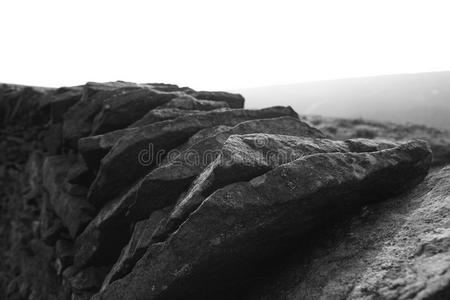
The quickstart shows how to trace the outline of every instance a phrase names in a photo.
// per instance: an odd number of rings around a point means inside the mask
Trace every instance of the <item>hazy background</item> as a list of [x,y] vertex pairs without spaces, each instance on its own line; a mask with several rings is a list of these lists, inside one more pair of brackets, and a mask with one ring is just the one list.
[[[450,41],[448,37],[450,4],[446,1],[380,0],[249,1],[238,0],[216,1],[207,0],[179,1],[113,1],[1,0],[0,5],[1,42],[0,47],[0,82],[48,86],[78,85],[88,81],[124,80],[138,82],[166,82],[209,90],[240,90],[248,99],[248,106],[263,106],[279,104],[292,104],[299,112],[343,116],[357,116],[398,121],[411,121],[447,127],[449,73],[425,74],[342,80],[333,79],[393,74],[409,74],[450,70]],[[312,81],[333,80],[317,83]]]
[[247,99],[246,105],[250,107],[261,107],[273,104],[284,105],[291,105],[298,113],[342,117],[366,118],[371,119],[392,121],[402,123],[415,123],[450,129],[450,72],[426,73],[393,75],[332,80],[273,86],[239,90]]

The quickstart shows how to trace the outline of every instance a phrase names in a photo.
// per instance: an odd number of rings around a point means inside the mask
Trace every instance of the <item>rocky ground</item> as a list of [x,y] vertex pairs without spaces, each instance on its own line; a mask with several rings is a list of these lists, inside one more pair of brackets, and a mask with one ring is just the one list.
[[0,85],[1,144],[0,153],[1,209],[0,234],[0,299],[447,299],[450,293],[449,265],[450,259],[448,221],[450,168],[443,168],[450,160],[450,133],[428,127],[297,115],[290,107],[275,107],[253,110],[244,108],[244,98],[238,94],[200,91],[168,84],[137,84],[125,82],[110,82],[58,89]]

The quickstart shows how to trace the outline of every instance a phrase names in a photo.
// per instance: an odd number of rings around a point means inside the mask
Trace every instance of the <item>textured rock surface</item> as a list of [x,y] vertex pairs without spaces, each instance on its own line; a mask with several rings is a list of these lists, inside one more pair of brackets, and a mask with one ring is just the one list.
[[[419,126],[397,126],[359,120],[342,120],[307,117],[307,121],[322,128],[326,134],[300,121],[290,108],[272,108],[264,110],[240,110],[245,100],[240,95],[220,92],[200,92],[170,84],[138,84],[118,81],[60,88],[44,88],[0,84],[0,299],[174,299],[445,299],[449,297],[448,260],[448,168],[430,176],[415,188],[425,175],[431,158],[426,147],[421,141],[399,142],[413,137],[426,137],[436,154],[434,166],[448,161],[448,133]],[[148,157],[136,157],[140,141],[147,151],[149,142],[164,154],[155,161]],[[99,162],[109,151],[116,156],[107,167],[98,169]],[[89,189],[96,207],[86,200]],[[135,165],[136,160],[144,164],[142,169]],[[99,178],[106,179],[100,190]]]
[[[122,138],[103,159],[96,179],[90,188],[89,200],[96,205],[99,206],[113,198],[127,187],[150,171],[155,164],[162,159],[167,152],[177,146],[182,144],[188,140],[188,138],[200,130],[210,127],[220,125],[234,125],[247,120],[279,117],[284,116],[298,116],[290,107],[273,107],[271,108],[256,110],[245,110],[213,111],[203,114],[178,118],[173,121],[165,121],[146,126],[141,128],[137,131]],[[116,172],[116,170],[127,170],[127,174]]]
[[412,190],[403,195],[385,202],[368,206],[350,218],[344,219],[333,227],[319,231],[306,247],[297,249],[285,259],[280,258],[274,263],[277,265],[264,282],[255,287],[248,299],[448,299],[450,295],[449,272],[450,267],[449,226],[448,214],[450,209],[450,168],[447,167],[428,176],[425,181]]
[[83,87],[81,86],[76,86],[74,87],[64,87],[56,89],[49,97],[43,97],[39,103],[40,109],[45,110],[49,113],[53,122],[60,122],[64,114],[68,109],[79,101],[82,95]]
[[[236,135],[230,136],[224,145],[218,157],[199,175],[185,195],[181,197],[165,223],[160,228],[153,238],[158,241],[165,240],[169,234],[173,233],[202,202],[214,191],[232,183],[249,180],[265,173],[281,165],[311,154],[341,152],[372,152],[394,147],[395,144],[382,142],[376,143],[364,140],[354,141],[350,140],[342,142],[323,139],[300,138],[291,136],[258,134],[251,134],[247,135]],[[132,215],[138,215],[145,210],[144,205],[136,205],[131,210]]]
[[89,135],[92,129],[92,123],[95,117],[101,109],[104,101],[110,97],[116,92],[129,87],[136,87],[136,84],[123,82],[117,81],[119,82],[99,83],[89,82],[84,86],[81,99],[68,110],[64,115],[63,130],[63,136],[65,143],[75,148],[77,145],[79,138]]
[[[106,258],[113,259],[115,258],[106,254],[117,253],[126,240],[127,229],[132,219],[139,220],[146,218],[155,210],[174,204],[179,196],[210,162],[216,159],[207,153],[217,154],[229,136],[233,134],[259,132],[276,134],[285,133],[297,136],[323,137],[321,132],[292,117],[247,121],[239,124],[227,131],[212,136],[196,144],[182,153],[176,161],[158,168],[147,175],[135,185],[124,195],[117,197],[103,206],[99,213],[77,240],[77,253],[75,257],[75,265],[85,265],[93,261]],[[188,153],[194,153],[200,158],[204,158],[195,163],[191,163]],[[116,241],[112,243],[108,241]]]
[[72,237],[76,237],[79,232],[91,221],[95,214],[95,208],[87,201],[85,197],[72,195],[65,189],[62,188],[64,185],[69,169],[76,163],[70,158],[62,155],[60,156],[51,156],[46,158],[43,165],[43,184],[48,193],[48,200],[50,205],[56,214],[57,214],[68,229]]
[[150,245],[152,240],[152,235],[158,224],[167,217],[171,209],[170,206],[169,208],[163,209],[153,212],[149,218],[145,220],[137,222],[130,240],[127,245],[124,247],[120,256],[103,282],[103,290],[112,282],[124,276],[129,273],[139,259],[143,256]]
[[[171,299],[197,293],[202,285],[202,292],[221,281],[222,276],[242,274],[239,267],[244,267],[263,259],[275,251],[274,245],[281,246],[282,242],[300,235],[310,230],[316,225],[326,220],[332,215],[355,206],[360,206],[394,195],[419,182],[426,175],[431,159],[431,155],[425,144],[420,142],[411,142],[392,149],[370,153],[336,153],[311,155],[281,166],[247,183],[237,183],[218,190],[206,199],[202,204],[165,243],[152,245],[130,274],[112,284],[101,294],[100,299],[122,299],[126,297],[134,299]],[[132,290],[133,294],[129,295],[126,291]]]
[[100,135],[91,136],[80,139],[78,143],[78,149],[88,165],[92,169],[96,169],[99,167],[101,159],[107,154],[118,141],[122,137],[133,134],[139,131],[139,127],[146,126],[155,123],[173,119],[184,116],[200,114],[202,111],[190,111],[175,109],[155,109],[148,113],[138,121],[132,124],[127,128],[113,131]]
[[91,134],[95,135],[123,128],[131,124],[145,115],[146,112],[166,103],[177,97],[176,93],[161,92],[153,89],[147,86],[139,86],[141,87],[128,88],[117,91],[104,100],[100,111],[95,118],[93,122]]
[[[184,110],[195,110],[206,111],[224,108],[230,108],[230,106],[227,102],[221,101],[201,100],[197,99],[192,96],[188,95],[183,95],[173,99],[167,103],[161,106],[161,108],[172,108]],[[237,108],[243,108],[243,103],[242,106]]]
[[178,117],[189,115],[197,114],[201,112],[200,110],[185,110],[177,108],[159,108],[150,111],[137,121],[128,126],[130,128],[137,127],[141,127],[162,121],[174,119]]
[[433,166],[443,166],[450,163],[450,131],[443,129],[439,129],[428,127],[423,125],[407,124],[399,124],[388,122],[380,122],[361,119],[347,119],[316,116],[302,116],[303,120],[320,129],[330,137],[339,139],[362,138],[372,138],[402,141],[413,139],[422,139],[428,142],[433,152]]
[[224,102],[228,104],[230,108],[243,108],[244,106],[244,96],[243,98],[240,94],[236,94],[225,92],[218,92],[202,91],[198,91],[196,92],[191,92],[190,95],[191,95],[198,99],[203,100],[217,101]]

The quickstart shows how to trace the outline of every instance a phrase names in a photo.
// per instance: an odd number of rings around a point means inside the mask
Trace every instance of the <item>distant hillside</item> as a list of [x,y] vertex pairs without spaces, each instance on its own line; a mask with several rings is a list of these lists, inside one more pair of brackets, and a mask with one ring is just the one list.
[[237,91],[247,99],[246,107],[262,107],[270,105],[292,105],[300,114],[311,114],[340,117],[360,117],[377,120],[387,120],[402,123],[409,122],[450,129],[450,72],[392,75],[349,79],[344,79],[255,88]]

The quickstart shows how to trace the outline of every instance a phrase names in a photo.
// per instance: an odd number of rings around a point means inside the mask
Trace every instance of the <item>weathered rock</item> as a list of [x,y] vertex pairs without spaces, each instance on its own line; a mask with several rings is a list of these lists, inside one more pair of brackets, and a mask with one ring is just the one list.
[[68,172],[66,180],[68,183],[89,187],[94,179],[96,175],[92,173],[88,168],[82,159],[78,159],[76,163],[75,164],[71,166],[70,170]]
[[201,91],[197,91],[188,93],[197,99],[215,101],[226,102],[229,106],[231,108],[243,108],[245,100],[243,96],[239,94],[235,94],[226,92],[221,92]]
[[147,83],[143,85],[151,86],[151,88],[159,91],[166,92],[192,92],[195,91],[188,87],[179,87],[179,86],[175,84],[157,83]]
[[95,208],[84,198],[71,195],[62,189],[60,188],[64,185],[65,179],[70,168],[74,163],[72,159],[62,155],[60,156],[52,156],[45,159],[43,166],[43,170],[44,186],[48,193],[48,199],[51,207],[62,221],[69,231],[72,237],[76,237],[79,232],[88,224],[95,214]]
[[369,153],[334,153],[310,155],[280,166],[248,182],[235,183],[213,193],[202,204],[169,238],[166,242],[152,245],[142,259],[138,261],[132,272],[123,278],[114,282],[97,297],[102,299],[171,299],[191,297],[218,284],[223,285],[221,278],[227,276],[228,280],[237,280],[252,265],[269,256],[279,249],[284,242],[297,238],[334,215],[355,207],[389,198],[420,182],[427,173],[431,160],[431,154],[426,144],[420,141],[414,141],[391,149]]
[[104,280],[102,287],[106,288],[110,283],[124,276],[129,273],[139,259],[143,256],[150,245],[153,232],[161,221],[168,216],[171,208],[170,207],[165,209],[159,210],[152,213],[149,219],[137,222],[130,240],[127,245],[122,251],[121,255]]
[[[216,156],[209,155],[209,153],[217,155],[228,137],[233,134],[259,132],[275,134],[283,133],[298,136],[323,137],[321,132],[292,117],[277,118],[247,121],[237,125],[225,133],[221,133],[201,141],[181,154],[176,161],[156,169],[147,175],[126,193],[117,197],[105,204],[94,219],[77,239],[77,249],[74,264],[82,266],[89,264],[95,261],[105,261],[104,263],[110,263],[115,260],[120,252],[121,247],[125,245],[129,238],[129,227],[132,220],[140,220],[148,218],[153,211],[175,204],[180,194],[186,190],[190,184]],[[206,158],[192,164],[189,159],[189,153],[194,153],[200,158]],[[132,206],[137,207],[128,212]]]
[[78,268],[82,268],[89,265],[111,265],[116,261],[121,252],[122,248],[126,245],[130,238],[130,234],[132,221],[125,213],[134,193],[130,193],[106,204],[78,237],[75,244],[75,249],[74,265]]
[[[132,98],[138,101],[134,104],[128,105],[125,110],[132,110],[135,104],[143,105],[140,96],[143,96],[151,90],[156,91],[161,91],[162,94],[171,94],[170,92],[175,92],[172,94],[176,95],[175,91],[182,90],[175,85],[157,84],[139,84],[120,81],[103,83],[89,82],[84,85],[82,93],[81,100],[71,107],[69,109],[64,116],[63,136],[66,143],[71,147],[76,148],[79,138],[90,135],[92,128],[92,124],[96,116],[102,109],[106,109],[110,106],[110,108],[119,113],[122,106],[120,104],[123,98],[123,103]],[[105,103],[109,98],[111,102],[108,106]],[[136,119],[124,126],[124,127],[137,120]],[[143,111],[142,115],[146,113],[148,111]],[[126,119],[129,117],[120,115]],[[101,117],[97,118],[100,123]],[[100,126],[98,122],[95,126]]]
[[102,281],[108,269],[104,267],[89,267],[79,272],[74,276],[69,279],[69,282],[71,286],[72,290],[75,295],[82,296],[88,296],[82,299],[88,299],[101,287]]
[[43,153],[37,152],[38,151],[31,153],[29,157],[25,167],[26,173],[26,194],[23,196],[25,200],[35,199],[40,193],[42,189],[42,167],[44,159]]
[[132,124],[127,128],[113,131],[100,135],[91,136],[80,139],[78,143],[78,149],[90,169],[98,169],[101,160],[111,149],[122,136],[130,135],[139,131],[139,127],[145,126],[162,121],[174,119],[178,117],[198,114],[202,111],[188,111],[176,109],[154,109],[147,113],[146,115],[136,122]]
[[159,108],[150,111],[137,121],[128,126],[128,128],[141,127],[145,126],[162,121],[174,119],[182,116],[186,116],[201,113],[201,111],[197,110],[184,110],[176,108]]
[[404,141],[412,139],[422,139],[428,142],[433,153],[433,166],[443,166],[450,163],[450,130],[438,129],[422,125],[408,124],[398,124],[390,122],[382,122],[360,119],[348,119],[317,116],[302,116],[302,119],[320,129],[329,136],[338,139],[363,138],[380,138],[398,141]]
[[5,299],[22,299],[53,300],[61,299],[63,295],[59,287],[59,279],[51,263],[54,259],[54,253],[53,248],[46,245],[41,241],[37,239],[33,239],[27,244],[27,248],[13,254],[20,257],[20,267],[21,271],[20,275],[16,278],[17,284],[20,284],[19,288],[20,298],[8,297]]
[[69,240],[61,239],[56,242],[55,247],[56,262],[55,265],[56,271],[58,275],[61,275],[64,270],[69,266],[73,264],[74,248],[73,242]]
[[117,82],[101,83],[89,82],[84,85],[81,99],[77,103],[70,107],[63,117],[64,122],[63,125],[63,136],[65,143],[74,148],[76,148],[79,138],[89,135],[92,129],[92,123],[94,118],[101,109],[104,101],[116,93],[119,93],[128,88],[134,88],[138,86],[137,84],[118,81]]
[[450,288],[449,274],[450,238],[448,223],[450,180],[450,167],[441,170],[431,174],[419,185],[409,192],[385,202],[371,205],[349,218],[342,220],[333,227],[318,231],[303,249],[296,249],[289,255],[273,262],[278,266],[277,271],[266,270],[266,281],[251,288],[249,299],[417,299],[448,299]]
[[[0,119],[3,126],[15,122],[22,121],[26,123],[29,123],[39,110],[39,103],[53,93],[56,89],[48,88],[27,86],[8,84],[0,84]],[[46,116],[47,121],[50,116]]]
[[43,206],[40,213],[40,236],[42,241],[48,245],[53,246],[57,241],[59,239],[65,234],[69,235],[67,232],[67,230],[62,223],[61,220],[54,215],[54,212],[47,208],[48,204],[46,203],[49,201],[44,201]]
[[[197,132],[197,133],[190,137],[188,141],[178,147],[177,147],[173,149],[179,152],[177,153],[181,153],[195,144],[205,139],[216,135],[219,133],[224,132],[231,129],[233,127],[229,126],[220,125],[204,129]],[[172,157],[166,156],[163,160],[164,163],[168,161],[171,161],[176,158],[177,155],[174,153],[176,156]],[[247,121],[250,122],[258,122],[258,120],[254,121]],[[266,119],[261,119],[264,120],[268,120]],[[240,125],[235,125],[238,126]]]
[[172,108],[184,110],[195,110],[206,111],[225,108],[231,108],[227,102],[217,101],[205,100],[201,100],[197,99],[192,96],[185,94],[175,98],[160,107],[161,108]]
[[121,137],[135,133],[140,129],[136,128],[126,128],[124,129],[117,130],[100,135],[92,136],[79,139],[78,144],[78,149],[84,160],[89,169],[93,170],[97,170],[100,164],[101,159],[106,155],[117,142]]
[[40,105],[40,109],[45,111],[51,116],[51,120],[55,123],[62,121],[62,117],[69,108],[74,105],[80,100],[82,96],[83,86],[76,86],[72,87],[62,87],[57,89],[53,92],[47,97],[42,98],[39,104]]
[[[182,222],[211,194],[216,190],[232,183],[250,180],[275,168],[304,156],[318,153],[349,152],[372,152],[395,147],[394,143],[379,142],[379,143],[368,140],[344,141],[345,142],[322,139],[303,138],[283,135],[250,134],[246,135],[234,135],[229,137],[221,150],[219,155],[198,177],[193,183],[191,187],[179,201],[165,223],[160,226],[153,238],[158,241],[165,240],[169,234],[175,231]],[[137,202],[131,210],[132,215],[138,215],[145,210],[145,204]]]
[[168,102],[172,99],[177,97],[176,93],[161,92],[150,88],[146,86],[141,86],[133,88],[129,88],[118,90],[112,95],[103,101],[101,110],[95,118],[92,127],[91,135],[96,135],[126,127],[141,118],[149,111]]
[[62,131],[62,123],[57,123],[49,126],[45,132],[45,136],[43,140],[43,142],[46,152],[50,155],[56,155],[60,153],[61,148],[63,144]]
[[[89,200],[97,206],[101,206],[105,202],[111,200],[127,187],[149,172],[164,156],[171,149],[186,142],[188,138],[200,130],[217,125],[234,125],[247,120],[298,115],[289,107],[272,107],[267,109],[253,110],[246,110],[242,109],[222,111],[213,111],[191,116],[181,117],[174,120],[160,122],[141,128],[136,132],[121,138],[103,159],[97,176],[90,189]],[[116,171],[127,170],[126,174]]]

